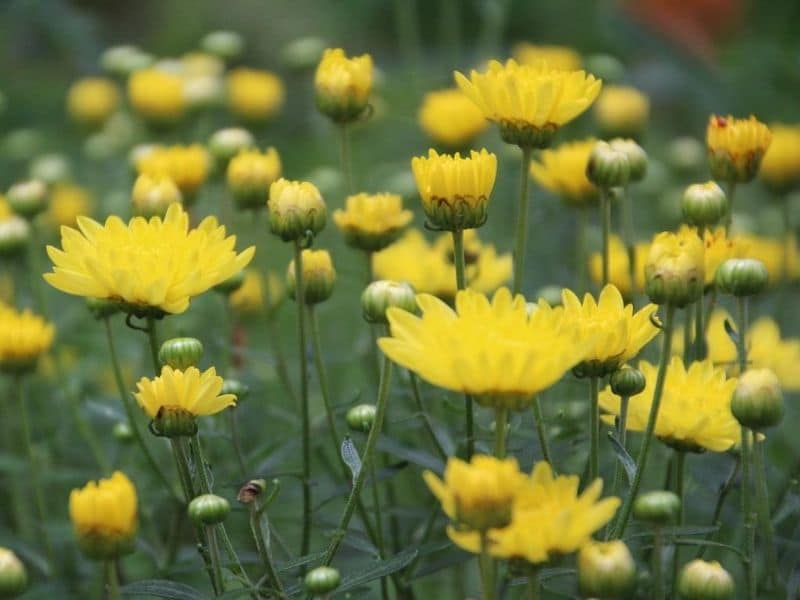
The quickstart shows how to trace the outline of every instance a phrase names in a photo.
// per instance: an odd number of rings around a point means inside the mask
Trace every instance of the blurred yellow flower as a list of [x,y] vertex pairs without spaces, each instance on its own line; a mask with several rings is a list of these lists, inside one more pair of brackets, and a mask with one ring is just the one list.
[[334,210],[333,221],[342,232],[348,245],[371,252],[381,250],[396,240],[403,230],[413,219],[413,212],[403,209],[402,196],[397,194],[385,193],[370,194],[360,193],[346,198],[346,210]]
[[24,372],[34,368],[39,358],[49,350],[52,344],[55,333],[54,326],[50,322],[26,309],[21,312],[10,306],[0,304],[0,371],[7,372]]
[[[631,278],[630,258],[622,239],[615,235],[611,235],[609,242],[609,282],[619,289],[624,298],[631,298],[634,294],[644,290],[644,265],[649,253],[649,243],[645,242],[637,243],[634,248],[634,257],[633,282]],[[602,285],[602,255],[598,251],[590,255],[588,263],[590,277],[597,286]]]
[[604,87],[594,106],[594,117],[601,129],[607,137],[639,137],[647,125],[650,109],[650,103],[647,96],[632,86],[609,85]]
[[716,180],[746,182],[752,180],[758,171],[762,158],[769,148],[772,136],[768,127],[751,115],[748,119],[737,119],[731,116],[724,117],[712,115],[707,126],[706,141],[711,163],[712,173]]
[[260,209],[265,207],[271,184],[281,177],[282,171],[282,165],[280,157],[276,149],[271,147],[263,152],[249,149],[242,150],[229,161],[226,175],[228,186],[231,190],[238,207],[245,209]]
[[508,288],[500,288],[490,301],[486,296],[468,289],[457,292],[454,309],[434,296],[418,293],[417,302],[423,313],[419,317],[400,309],[390,308],[387,312],[391,335],[378,340],[381,350],[396,363],[415,372],[430,383],[446,389],[473,394],[479,403],[496,408],[524,409],[535,394],[555,384],[567,371],[584,358],[586,349],[582,347],[578,327],[564,319],[561,308],[553,309],[542,300],[529,318],[525,300],[520,294],[513,298]]
[[149,68],[136,71],[128,79],[128,97],[132,108],[145,119],[155,123],[171,124],[181,119],[186,112],[187,104],[184,89],[184,81],[181,76],[154,68]]
[[590,155],[597,140],[591,139],[580,141],[564,143],[553,149],[543,150],[539,155],[539,162],[533,161],[530,167],[530,173],[540,186],[557,195],[569,206],[584,207],[595,203],[598,196],[598,190],[586,175],[586,169]]
[[184,54],[180,59],[182,71],[187,77],[212,76],[221,76],[225,69],[225,62],[216,56],[206,52],[195,51]]
[[556,130],[588,109],[600,92],[602,82],[582,71],[556,70],[542,62],[534,66],[520,65],[511,58],[504,64],[497,61],[490,61],[487,71],[482,73],[472,70],[469,79],[459,72],[455,72],[455,80],[464,93],[481,109],[485,117],[499,125],[503,139],[507,142],[526,147],[546,147]]
[[208,153],[203,146],[196,144],[185,146],[177,145],[166,148],[162,147],[156,147],[141,157],[136,162],[136,167],[139,174],[145,174],[155,178],[162,177],[168,177],[176,184],[181,193],[184,203],[192,202],[199,188],[206,182],[211,166],[211,161]]
[[183,372],[166,365],[162,367],[161,374],[153,379],[141,378],[137,383],[137,391],[133,394],[139,405],[151,419],[157,418],[162,409],[178,409],[186,412],[193,416],[207,416],[215,414],[236,403],[236,397],[232,394],[221,394],[223,380],[212,367],[201,373],[196,367],[190,367]]
[[69,513],[80,548],[89,558],[106,559],[115,558],[132,550],[137,527],[137,494],[134,485],[124,473],[116,470],[110,478],[88,482],[83,488],[71,490],[69,501]]
[[316,102],[320,111],[334,121],[346,123],[359,117],[368,104],[373,82],[373,60],[369,54],[348,58],[342,48],[325,50],[316,70],[315,76]]
[[47,221],[55,227],[66,226],[75,226],[77,217],[90,215],[92,206],[92,199],[91,192],[86,188],[78,185],[67,183],[60,183],[50,187],[50,200],[46,214]]
[[116,111],[120,103],[120,93],[116,84],[111,79],[92,77],[78,80],[70,86],[67,97],[67,111],[70,117],[76,122],[92,126],[99,126],[106,122],[111,115]]
[[[730,404],[733,392],[736,387],[736,379],[727,379],[723,368],[715,367],[711,359],[692,363],[687,370],[681,358],[673,356],[667,370],[661,403],[655,427],[655,435],[664,443],[680,450],[697,451],[709,450],[719,452],[727,451],[740,440],[740,425],[731,412]],[[630,398],[627,421],[627,428],[632,431],[645,431],[653,398],[658,366],[642,360],[637,367],[645,375],[646,385],[643,392]],[[606,413],[602,418],[607,424],[613,424],[620,411],[620,399],[607,388],[600,393],[599,403],[602,411]]]
[[749,257],[749,245],[746,239],[738,237],[727,238],[724,227],[720,227],[713,230],[705,229],[704,234],[705,258],[705,285],[708,286],[714,283],[715,276],[717,268],[724,262],[731,258],[744,258]]
[[44,274],[44,278],[54,287],[68,294],[113,300],[123,303],[126,309],[136,314],[182,313],[187,309],[191,298],[224,281],[245,267],[252,258],[256,248],[251,247],[238,254],[234,250],[235,236],[225,237],[225,226],[219,226],[215,217],[207,217],[196,228],[189,230],[189,216],[178,203],[169,207],[164,219],[135,217],[126,225],[118,216],[109,217],[103,225],[87,217],[78,218],[78,230],[67,227],[62,228],[62,250],[49,245],[47,251],[54,265],[53,272]]
[[781,193],[795,186],[800,180],[800,125],[794,125],[774,124],[769,127],[772,134],[772,141],[762,160],[761,167],[759,173],[762,179],[771,187]]
[[430,92],[425,95],[418,113],[418,121],[421,128],[434,142],[443,146],[448,149],[460,149],[466,146],[486,128],[487,122],[482,112],[460,89],[454,88]]
[[228,105],[232,113],[238,117],[250,121],[264,121],[274,117],[284,104],[285,98],[285,91],[284,84],[278,76],[268,71],[240,67],[231,71],[227,77],[227,97]]
[[745,257],[759,260],[764,263],[768,272],[770,285],[774,285],[783,279],[793,281],[800,275],[800,257],[798,253],[797,243],[793,235],[781,240],[748,234],[737,236],[747,251]]
[[566,46],[552,45],[536,45],[526,42],[520,42],[513,47],[512,52],[512,56],[519,64],[523,65],[536,66],[542,62],[547,63],[551,68],[566,71],[580,70],[582,67],[582,60],[580,54],[572,48]]
[[281,303],[285,295],[285,287],[281,278],[274,271],[269,271],[265,276],[255,268],[247,268],[245,272],[243,282],[229,297],[229,301],[232,308],[237,314],[248,315],[260,312],[266,307],[268,313],[273,312]]

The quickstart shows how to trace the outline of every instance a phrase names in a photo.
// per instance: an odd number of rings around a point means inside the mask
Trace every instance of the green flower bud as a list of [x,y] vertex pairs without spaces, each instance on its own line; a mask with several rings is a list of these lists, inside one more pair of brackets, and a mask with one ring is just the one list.
[[237,495],[237,500],[241,503],[246,504],[250,504],[256,500],[266,490],[267,482],[263,479],[255,479],[248,482],[243,486],[240,489]]
[[196,497],[188,504],[188,515],[193,522],[198,525],[214,525],[223,522],[226,518],[230,511],[230,504],[225,498],[212,494],[206,494]]
[[656,304],[669,304],[677,308],[681,308],[699,299],[703,294],[705,277],[704,268],[704,245],[694,231],[682,230],[675,234],[666,231],[656,235],[651,245],[645,265],[645,290],[651,301]]
[[716,561],[707,562],[700,559],[696,559],[685,565],[680,573],[677,584],[678,593],[683,600],[728,600],[734,597],[735,588],[733,579],[727,571]]
[[197,365],[203,353],[203,346],[201,342],[195,338],[185,337],[180,338],[173,338],[165,341],[161,346],[159,352],[159,360],[162,364],[170,366],[174,369],[183,370]]
[[612,600],[625,597],[632,588],[636,580],[636,565],[627,547],[624,542],[617,540],[608,542],[592,542],[582,547],[578,556],[578,571],[579,587],[582,594],[587,597]]
[[197,433],[198,428],[194,415],[190,412],[178,406],[161,406],[158,411],[155,418],[150,422],[150,429],[153,434],[160,437],[174,438],[184,436],[191,436]]
[[361,299],[362,314],[365,320],[371,323],[388,323],[386,315],[387,308],[396,307],[411,313],[417,313],[416,294],[412,286],[405,282],[397,282],[386,280],[379,280],[369,284],[362,294]]
[[666,525],[674,522],[679,511],[681,502],[679,497],[675,493],[668,491],[653,491],[641,495],[636,499],[633,509],[635,518],[659,526]]
[[600,141],[595,144],[590,156],[586,168],[586,177],[598,187],[606,189],[626,185],[630,178],[630,164],[627,154],[618,149],[613,148],[609,143]]
[[244,281],[246,275],[244,270],[241,270],[229,278],[218,284],[212,289],[224,295],[230,295],[241,287]]
[[0,547],[0,598],[12,598],[21,594],[27,588],[27,573],[24,565],[19,559],[14,552],[8,549]]
[[130,426],[125,422],[117,422],[113,427],[112,432],[115,439],[120,442],[124,443],[128,443],[134,439],[134,434]]
[[502,140],[509,144],[513,144],[522,148],[530,148],[543,149],[550,146],[553,138],[558,129],[557,126],[547,126],[539,127],[508,121],[501,121],[498,123]]
[[25,250],[29,240],[30,229],[28,223],[24,218],[13,214],[1,219],[0,220],[0,256],[7,257],[15,256]]
[[667,151],[667,162],[673,169],[681,173],[692,173],[698,171],[698,165],[703,164],[706,156],[706,150],[703,144],[697,139],[690,137],[677,137],[668,144]]
[[314,569],[307,573],[304,582],[308,593],[321,595],[330,593],[340,585],[341,578],[338,570],[334,568],[325,566],[321,566]]
[[45,210],[47,207],[47,187],[41,180],[30,180],[13,184],[7,193],[7,200],[13,211],[19,215],[29,220]]
[[[320,303],[328,299],[332,293],[336,277],[336,273],[329,253],[324,250],[312,250],[302,250],[302,272],[304,291],[304,304],[311,305]],[[286,286],[289,296],[296,301],[296,282],[295,263],[292,259],[287,270]]]
[[688,186],[682,198],[681,207],[684,220],[691,225],[701,227],[707,227],[715,225],[727,214],[728,201],[724,192],[713,180],[702,184],[695,184]]
[[69,162],[63,154],[52,153],[37,157],[31,164],[29,170],[29,175],[31,179],[41,181],[47,185],[63,182],[69,180],[71,176],[71,170]]
[[103,70],[112,75],[122,77],[126,77],[135,71],[145,68],[151,65],[154,61],[153,57],[135,46],[129,45],[119,45],[106,49],[101,56],[100,62]]
[[777,425],[782,420],[784,413],[783,397],[779,380],[773,371],[766,369],[752,369],[739,376],[738,383],[731,401],[731,410],[736,419],[744,426],[756,430],[760,430]]
[[237,398],[237,403],[249,394],[249,387],[238,380],[234,379],[225,379],[220,394],[234,394]]
[[769,276],[767,269],[763,262],[755,259],[728,259],[718,267],[715,276],[716,284],[720,291],[738,297],[744,297],[756,295],[766,288]]
[[251,148],[255,146],[255,138],[247,129],[236,127],[231,127],[218,130],[209,138],[208,144],[208,148],[211,154],[215,159],[220,167],[225,168],[230,160],[242,150]]
[[645,176],[647,172],[648,162],[648,158],[647,154],[641,146],[631,139],[620,138],[616,138],[608,142],[612,149],[623,152],[627,157],[629,165],[629,182],[636,182],[641,181]]
[[280,237],[284,241],[293,241],[305,238],[309,231],[313,234],[319,233],[325,226],[327,218],[327,209],[324,201],[317,187],[309,182],[303,182],[291,181],[281,178],[270,185],[269,196],[267,203],[270,227],[272,232]]
[[628,366],[623,366],[611,375],[610,380],[610,386],[613,393],[619,396],[624,396],[631,397],[639,394],[645,389],[646,381],[643,373],[638,369]]
[[300,70],[313,68],[319,61],[324,51],[327,47],[327,43],[322,38],[311,36],[307,36],[294,39],[283,46],[280,52],[280,57],[285,66],[291,69]]
[[209,33],[203,37],[200,44],[201,48],[207,52],[226,60],[230,60],[236,58],[241,55],[244,49],[244,40],[240,34],[232,31],[215,31]]
[[346,417],[348,425],[352,430],[366,433],[370,431],[374,422],[376,413],[376,406],[369,404],[359,404],[348,410]]
[[96,298],[86,297],[86,306],[90,313],[95,319],[100,320],[111,316],[120,311],[120,304],[110,299],[102,298]]

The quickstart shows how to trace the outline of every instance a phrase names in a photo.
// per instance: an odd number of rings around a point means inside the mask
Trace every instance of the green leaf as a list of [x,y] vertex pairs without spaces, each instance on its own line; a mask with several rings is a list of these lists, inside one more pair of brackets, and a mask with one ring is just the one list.
[[343,460],[350,470],[352,474],[353,486],[361,470],[362,463],[356,447],[352,440],[349,436],[346,436],[342,442],[341,447],[341,455]]
[[321,560],[325,556],[326,552],[324,550],[319,552],[299,557],[290,561],[283,562],[278,564],[277,569],[279,573],[291,571],[301,566]]
[[356,575],[343,578],[342,582],[333,595],[337,595],[363,585],[374,580],[390,575],[404,568],[413,561],[417,554],[417,549],[410,549],[401,552],[386,560],[379,562],[374,566]]
[[417,465],[426,469],[439,473],[443,472],[444,467],[444,463],[435,456],[429,453],[413,448],[407,446],[393,439],[383,435],[378,442],[378,449]]
[[622,465],[627,475],[629,487],[631,485],[635,477],[637,467],[635,462],[626,449],[616,438],[613,432],[608,431],[608,437],[616,456]]
[[165,598],[176,600],[207,600],[208,596],[192,587],[184,584],[166,580],[144,580],[129,584],[121,588],[121,594],[128,597],[139,596]]
[[729,319],[726,318],[724,322],[724,328],[726,332],[729,337],[733,342],[733,343],[738,345],[739,341],[739,336],[737,332],[732,324]]

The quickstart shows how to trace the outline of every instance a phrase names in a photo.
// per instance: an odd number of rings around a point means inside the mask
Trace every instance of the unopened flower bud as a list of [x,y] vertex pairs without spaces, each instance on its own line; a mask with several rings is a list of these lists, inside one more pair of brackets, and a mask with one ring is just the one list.
[[241,270],[222,282],[213,287],[214,290],[224,295],[230,295],[239,289],[244,283],[246,276],[245,270]]
[[225,379],[220,393],[223,394],[232,394],[236,396],[237,400],[237,404],[249,394],[249,387],[237,379]]
[[269,221],[272,232],[280,237],[284,241],[293,241],[305,238],[308,232],[315,234],[320,232],[325,226],[327,214],[326,205],[317,187],[308,182],[291,181],[281,178],[270,185],[268,204]]
[[610,386],[613,393],[619,396],[631,397],[639,394],[645,389],[646,381],[644,374],[638,369],[628,366],[623,366],[611,375],[610,380]]
[[266,205],[271,184],[280,177],[282,169],[280,157],[274,148],[268,148],[264,153],[254,150],[243,150],[230,160],[227,170],[227,183],[237,207],[243,210],[247,209],[256,210],[262,208]]
[[773,371],[769,369],[751,369],[740,375],[731,402],[731,411],[738,421],[744,426],[752,429],[759,430],[777,425],[782,420],[784,413],[783,396],[779,380]]
[[771,133],[767,126],[751,115],[748,119],[740,119],[730,116],[724,117],[712,115],[708,123],[706,140],[713,179],[721,181],[730,181],[744,183],[752,180],[758,172],[763,157],[771,142]]
[[582,547],[578,556],[578,573],[580,592],[587,597],[612,600],[625,597],[632,588],[636,580],[636,565],[627,546],[619,540],[607,542],[590,542]]
[[250,504],[256,500],[266,489],[267,483],[264,479],[255,479],[250,481],[241,487],[237,495],[237,500],[241,503],[246,504]]
[[633,510],[636,519],[650,523],[659,526],[667,525],[674,522],[677,517],[681,502],[679,497],[674,493],[670,491],[652,491],[639,496],[634,503]]
[[623,138],[616,138],[609,142],[610,146],[615,150],[623,152],[627,156],[629,165],[629,182],[636,182],[641,181],[645,176],[647,172],[648,162],[648,158],[647,154],[641,146],[631,139]]
[[171,204],[182,201],[182,194],[173,180],[165,176],[152,176],[145,174],[141,174],[136,179],[132,190],[131,199],[134,214],[148,218],[155,216],[163,217]]
[[153,434],[162,437],[172,438],[186,436],[191,436],[197,433],[198,429],[195,417],[191,412],[178,406],[169,405],[160,407],[155,417],[150,424],[150,429]]
[[707,562],[700,559],[695,559],[684,566],[678,578],[677,589],[682,600],[728,600],[734,597],[735,588],[733,579],[727,571],[716,561]]
[[223,522],[226,518],[230,511],[230,504],[225,498],[212,494],[206,494],[193,498],[188,507],[188,515],[193,522],[198,525],[213,525]]
[[106,49],[101,56],[100,62],[103,70],[112,75],[122,77],[126,77],[134,71],[148,67],[153,63],[153,57],[135,46],[129,45],[119,45]]
[[244,41],[241,35],[235,32],[221,30],[207,33],[201,41],[200,47],[207,52],[226,60],[230,60],[240,56],[244,49]]
[[682,198],[681,207],[684,220],[690,225],[701,227],[709,227],[715,225],[727,214],[728,200],[723,190],[713,180],[702,184],[693,184],[687,187]]
[[31,164],[29,171],[30,179],[42,181],[45,185],[50,185],[67,181],[71,178],[71,170],[69,162],[63,154],[52,153],[37,157]]
[[115,439],[120,442],[127,443],[134,439],[134,434],[130,426],[125,422],[119,421],[113,426],[112,433]]
[[743,258],[745,259],[728,259],[718,267],[715,276],[715,281],[720,291],[738,297],[744,297],[756,295],[765,289],[768,282],[769,276],[766,266],[760,260]]
[[306,574],[304,581],[306,589],[309,593],[317,595],[325,595],[335,590],[340,585],[341,579],[338,569],[326,566],[321,566],[312,570]]
[[8,257],[16,255],[24,250],[28,244],[30,229],[28,222],[23,218],[14,214],[10,214],[4,218],[0,218],[0,256]]
[[14,552],[6,548],[0,547],[0,598],[13,598],[21,594],[27,588],[27,573],[24,565],[19,559]]
[[159,352],[159,361],[164,365],[168,365],[174,369],[183,370],[197,365],[203,353],[203,345],[198,339],[189,337],[182,337],[169,339],[162,343]]
[[376,413],[376,406],[369,404],[359,404],[348,410],[346,417],[348,425],[352,430],[367,433],[370,431],[374,422]]
[[298,70],[309,69],[315,66],[319,61],[326,47],[325,41],[319,37],[311,36],[306,36],[292,40],[283,46],[280,51],[280,57],[285,66],[291,69]]
[[10,187],[7,193],[7,200],[13,211],[17,214],[29,220],[47,208],[47,187],[41,180],[29,180],[17,183]]
[[[336,273],[329,253],[325,250],[315,250],[307,249],[302,251],[302,271],[304,298],[304,303],[310,305],[320,303],[328,299],[332,293],[336,277]],[[287,291],[291,298],[296,300],[296,289],[297,285],[296,278],[295,262],[293,259],[288,266],[286,283]]]
[[386,280],[379,280],[369,284],[362,294],[361,299],[362,314],[365,320],[371,323],[388,323],[386,312],[389,307],[396,307],[411,313],[417,313],[416,294],[411,285],[405,282],[397,282]]
[[255,146],[255,140],[252,134],[246,129],[238,127],[219,129],[210,138],[208,142],[208,149],[220,166],[224,168],[227,167],[228,162],[241,151],[251,148]]
[[667,304],[680,308],[695,301],[701,297],[704,287],[705,268],[704,245],[694,231],[686,229],[678,233],[662,232],[655,237],[651,246],[645,266],[645,290],[652,302],[658,304]]
[[369,54],[351,58],[347,57],[342,49],[326,49],[315,73],[315,95],[317,107],[322,113],[338,123],[347,123],[358,119],[366,109],[371,91],[373,76],[373,61]]
[[586,169],[586,177],[598,187],[606,189],[626,185],[630,178],[630,166],[627,154],[618,149],[614,149],[609,143],[600,141],[596,143],[590,155]]

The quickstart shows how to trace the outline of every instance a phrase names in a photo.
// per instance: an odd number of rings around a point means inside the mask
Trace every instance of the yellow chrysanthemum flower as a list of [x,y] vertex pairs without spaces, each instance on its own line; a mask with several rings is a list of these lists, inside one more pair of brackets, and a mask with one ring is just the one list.
[[127,476],[119,471],[115,471],[110,478],[87,482],[84,488],[71,490],[69,501],[69,513],[80,548],[89,558],[106,559],[115,558],[132,550],[137,527],[137,496],[135,487]]
[[154,68],[148,68],[133,72],[128,81],[128,96],[130,103],[134,110],[147,120],[156,123],[174,123],[183,117],[187,109],[187,105],[184,88],[184,81],[181,76]]
[[91,213],[92,199],[91,192],[86,188],[74,184],[60,183],[50,188],[50,200],[46,214],[47,221],[55,227],[75,225],[78,217],[87,215]]
[[284,104],[285,98],[285,91],[283,83],[277,75],[267,71],[240,67],[231,71],[227,77],[227,99],[230,110],[236,116],[249,121],[263,121],[274,117]]
[[730,238],[726,235],[724,227],[720,227],[713,230],[706,229],[704,233],[705,261],[705,286],[713,284],[717,268],[724,262],[731,258],[744,258],[749,257],[749,245],[746,239],[735,237]]
[[[649,253],[649,243],[645,242],[637,243],[634,247],[634,269],[630,269],[630,259],[627,249],[621,239],[617,235],[612,235],[609,240],[609,282],[619,289],[624,298],[631,298],[634,294],[644,290],[644,265]],[[591,254],[588,260],[588,267],[589,275],[593,282],[600,287],[603,283],[602,272],[602,253],[596,252]],[[631,277],[633,271],[633,282]]]
[[[301,264],[303,283],[304,303],[311,305],[319,303],[329,298],[332,293],[336,278],[336,273],[330,253],[326,250],[303,249],[301,255],[302,259]],[[297,285],[295,263],[293,258],[288,265],[286,279],[286,288],[289,296],[293,299],[297,300]]]
[[279,154],[274,148],[270,147],[264,152],[248,149],[242,150],[229,162],[226,175],[228,186],[231,190],[238,207],[244,209],[258,209],[266,207],[266,202],[271,184],[282,176],[282,165]]
[[564,143],[553,149],[542,151],[539,156],[539,162],[533,161],[530,167],[530,174],[542,187],[557,195],[569,206],[584,207],[595,203],[598,197],[598,190],[592,182],[586,177],[586,169],[590,155],[597,140],[589,139],[588,140]]
[[176,145],[168,148],[156,147],[136,161],[136,167],[139,174],[144,174],[154,177],[168,177],[175,183],[181,192],[184,202],[188,202],[195,197],[197,192],[207,179],[211,165],[210,157],[204,147],[198,144],[193,144],[188,146]]
[[[740,441],[740,425],[733,415],[730,406],[732,395],[737,383],[735,379],[726,378],[725,370],[715,366],[711,359],[692,363],[687,370],[680,357],[672,357],[666,373],[662,397],[654,434],[664,443],[681,450],[698,451],[705,449],[717,452],[726,451]],[[637,367],[645,375],[646,385],[643,393],[630,397],[627,420],[627,429],[634,431],[645,431],[653,398],[658,366],[642,360]],[[620,399],[607,388],[600,393],[599,402],[601,408],[606,414],[601,418],[610,425],[620,413]]]
[[373,60],[369,54],[348,58],[342,48],[325,49],[315,74],[316,103],[321,112],[337,122],[349,122],[359,117],[368,104],[373,82]]
[[421,128],[434,142],[450,149],[459,149],[466,146],[486,128],[487,122],[481,110],[459,89],[454,88],[431,92],[425,95],[418,113],[418,121]]
[[575,370],[585,376],[600,377],[617,370],[621,365],[635,357],[643,347],[655,337],[659,331],[651,322],[651,318],[659,308],[656,304],[649,304],[634,314],[633,305],[625,303],[619,290],[613,284],[604,286],[597,301],[590,293],[584,296],[583,302],[571,291],[565,288],[562,292],[562,304],[564,308],[564,319],[574,322],[586,338],[594,341],[582,361]]
[[333,221],[342,232],[348,245],[371,252],[381,250],[396,240],[403,230],[413,219],[413,212],[403,209],[402,196],[397,194],[385,193],[372,194],[360,193],[346,198],[346,210],[334,210]]
[[689,228],[681,228],[677,233],[662,232],[655,235],[650,245],[644,268],[646,291],[652,301],[658,304],[670,304],[680,308],[696,300],[702,293],[705,282],[705,258],[704,245],[695,231]]
[[50,285],[68,294],[113,300],[123,303],[128,310],[138,314],[182,313],[188,308],[191,298],[228,279],[246,266],[252,258],[256,248],[251,247],[238,254],[234,250],[235,236],[225,237],[225,226],[219,226],[215,217],[207,217],[194,229],[189,230],[189,216],[179,204],[172,204],[164,219],[153,217],[149,221],[141,217],[132,218],[127,225],[116,216],[109,217],[103,225],[87,217],[78,218],[78,229],[62,227],[62,250],[48,245],[47,251],[54,265],[53,272],[43,275]]
[[580,54],[572,48],[566,46],[554,45],[536,45],[526,42],[520,42],[513,47],[512,52],[512,56],[519,64],[524,65],[536,66],[545,61],[549,66],[555,69],[567,71],[580,70],[582,67],[582,59]]
[[113,81],[103,78],[84,78],[73,83],[68,92],[67,99],[67,111],[72,119],[79,123],[94,126],[99,126],[106,122],[111,115],[116,111],[120,103],[120,93],[118,87]]
[[184,371],[178,370],[168,366],[163,366],[160,375],[153,379],[141,378],[137,383],[138,391],[133,394],[139,405],[151,419],[156,419],[164,409],[179,409],[195,417],[213,415],[236,403],[236,397],[232,394],[221,394],[223,380],[212,367],[201,373],[196,367],[190,367]]
[[273,271],[269,271],[265,276],[254,268],[245,270],[245,275],[242,283],[229,297],[229,302],[232,308],[237,314],[246,315],[257,313],[265,308],[270,313],[277,309],[285,297],[285,286],[282,279]]
[[772,188],[782,194],[800,182],[800,125],[792,125],[774,124],[769,127],[772,134],[772,141],[762,160],[761,167],[759,173],[762,179]]
[[609,85],[605,87],[594,105],[594,117],[601,129],[607,137],[638,137],[647,125],[650,109],[650,103],[648,97],[638,90],[630,86]]
[[752,180],[758,171],[762,158],[769,148],[772,136],[768,127],[751,115],[748,119],[737,119],[731,116],[724,117],[712,115],[709,120],[706,136],[706,142],[710,158],[712,173],[716,180],[746,182]]
[[521,65],[511,59],[504,64],[491,60],[486,73],[470,72],[470,79],[455,71],[455,80],[464,93],[481,109],[485,117],[499,125],[502,137],[506,142],[526,147],[546,147],[557,129],[586,111],[597,97],[602,85],[601,81],[583,71],[554,70],[543,62],[535,66]]
[[415,372],[430,383],[446,389],[472,394],[482,404],[496,408],[523,409],[534,395],[556,383],[567,371],[584,358],[586,349],[580,345],[582,340],[578,328],[565,320],[561,309],[553,309],[542,300],[529,318],[525,300],[520,294],[513,298],[508,288],[500,288],[491,299],[470,289],[458,292],[455,299],[455,310],[434,296],[423,294],[416,296],[423,315],[417,316],[405,311],[391,308],[387,312],[391,335],[378,340],[381,350],[396,363]]
[[42,317],[34,314],[27,310],[19,312],[13,307],[0,304],[0,371],[9,372],[24,372],[35,367],[38,359],[51,348],[55,332],[54,326]]
[[430,490],[441,504],[443,510],[451,520],[466,528],[478,532],[505,526],[510,522],[513,501],[525,483],[527,478],[519,469],[516,459],[512,458],[502,459],[484,455],[474,455],[469,463],[453,457],[448,459],[443,480],[430,471],[424,471],[423,477]]
[[411,162],[412,171],[421,197],[423,209],[428,219],[434,226],[447,230],[459,230],[470,229],[481,226],[487,218],[489,200],[496,179],[497,157],[484,149],[479,152],[471,151],[470,156],[462,158],[458,152],[453,155],[439,154],[431,148],[427,157],[414,157]]

